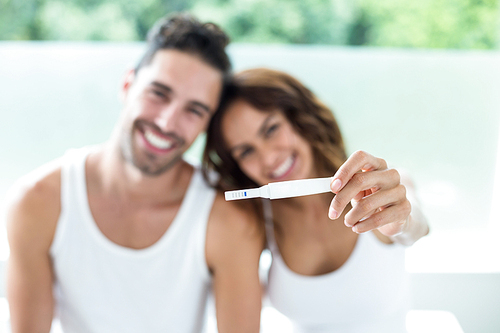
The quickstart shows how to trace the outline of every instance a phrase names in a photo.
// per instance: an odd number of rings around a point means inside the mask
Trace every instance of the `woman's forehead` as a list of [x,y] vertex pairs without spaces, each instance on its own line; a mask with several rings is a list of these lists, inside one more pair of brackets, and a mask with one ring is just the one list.
[[243,100],[237,100],[229,105],[222,119],[222,130],[224,138],[228,144],[233,145],[243,142],[252,138],[258,135],[260,130],[267,120],[276,117],[281,114],[278,110],[274,111],[261,110]]

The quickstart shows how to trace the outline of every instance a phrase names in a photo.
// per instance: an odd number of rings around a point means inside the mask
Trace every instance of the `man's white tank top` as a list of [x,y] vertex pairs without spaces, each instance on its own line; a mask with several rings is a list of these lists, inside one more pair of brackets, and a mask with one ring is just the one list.
[[269,301],[275,308],[290,319],[294,325],[294,332],[306,333],[385,333],[389,332],[393,333],[406,332],[405,323],[406,314],[409,309],[409,292],[408,275],[404,269],[405,247],[398,244],[384,244],[371,232],[359,235],[354,249],[347,261],[338,269],[330,273],[317,276],[306,276],[298,274],[289,269],[281,256],[274,237],[270,205],[265,204],[266,218],[266,230],[269,248],[272,254],[272,263],[268,273],[267,290]]
[[109,240],[100,230],[93,219],[89,206],[86,187],[85,161],[90,149],[78,149],[67,153],[63,160],[61,198],[62,208],[50,252],[55,274],[55,286],[56,312],[65,333],[80,333],[199,332],[203,327],[206,299],[210,284],[210,276],[205,258],[205,243],[207,222],[216,192],[206,185],[199,170],[195,171],[184,199],[174,221],[162,237],[150,247],[137,250],[121,246]]

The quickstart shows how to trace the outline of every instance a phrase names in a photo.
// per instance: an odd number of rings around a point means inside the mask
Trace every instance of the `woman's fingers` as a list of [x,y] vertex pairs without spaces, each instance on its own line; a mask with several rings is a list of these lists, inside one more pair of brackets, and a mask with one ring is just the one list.
[[331,188],[332,192],[336,193],[342,189],[350,180],[356,173],[363,171],[368,171],[386,169],[388,164],[383,159],[377,158],[366,152],[362,151],[355,151],[347,160],[337,171],[334,176],[331,183]]
[[[386,190],[397,187],[400,183],[399,173],[393,169],[386,169],[384,170],[361,172],[355,173],[341,190],[337,192],[331,203],[329,211],[329,216],[332,220],[338,218],[347,205],[351,200],[360,201],[364,196],[368,196],[380,190]],[[377,206],[372,209],[378,208]]]
[[363,151],[356,151],[348,159],[338,170],[332,179],[331,190],[336,194],[329,207],[329,218],[337,219],[350,201],[353,209],[345,215],[344,222],[348,227],[352,227],[354,232],[361,233],[377,229],[387,236],[395,235],[401,232],[411,211],[411,205],[406,196],[406,188],[400,183],[401,179],[399,172],[393,169],[387,169],[387,164],[384,159],[377,158]]
[[373,214],[369,217],[356,223],[352,228],[353,231],[357,233],[362,233],[377,229],[387,236],[391,236],[396,235],[402,231],[406,220],[411,210],[411,205],[407,200],[399,205],[390,206]]
[[[406,202],[408,201],[406,197],[406,188],[400,184],[398,186],[385,190],[378,191],[357,201],[353,202],[353,208],[345,215],[344,222],[347,227],[352,227],[360,221],[369,217],[376,213],[389,207],[397,206],[397,208],[401,210],[401,215],[404,215],[406,208]],[[395,222],[401,217],[399,214],[393,218],[395,219],[380,221],[384,224]],[[404,219],[407,216],[403,216]]]

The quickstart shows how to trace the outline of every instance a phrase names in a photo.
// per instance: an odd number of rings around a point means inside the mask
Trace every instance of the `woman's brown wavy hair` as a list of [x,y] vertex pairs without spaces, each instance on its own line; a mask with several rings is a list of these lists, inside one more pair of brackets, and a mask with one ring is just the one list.
[[[231,155],[223,137],[221,126],[222,120],[229,106],[236,100],[243,100],[256,108],[265,112],[280,110],[299,134],[312,146],[315,165],[319,175],[325,176],[333,175],[340,166],[347,158],[341,133],[332,111],[317,98],[312,92],[296,79],[284,72],[263,68],[256,68],[237,73],[226,87],[218,110],[213,117],[207,130],[206,145],[203,155],[204,174],[211,184],[219,189],[226,190],[237,189],[260,186],[245,175]],[[209,177],[212,169],[220,175],[219,180],[214,182],[213,177]]]

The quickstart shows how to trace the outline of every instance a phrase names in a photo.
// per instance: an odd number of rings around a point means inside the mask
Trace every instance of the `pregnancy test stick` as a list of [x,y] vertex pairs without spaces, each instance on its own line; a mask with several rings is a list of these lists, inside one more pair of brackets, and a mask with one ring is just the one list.
[[267,185],[264,185],[258,188],[230,191],[225,191],[225,200],[227,201],[244,199],[257,198],[279,199],[323,193],[327,192],[331,192],[330,185],[333,177],[328,177],[324,178],[319,178],[305,179],[277,182],[272,182]]

